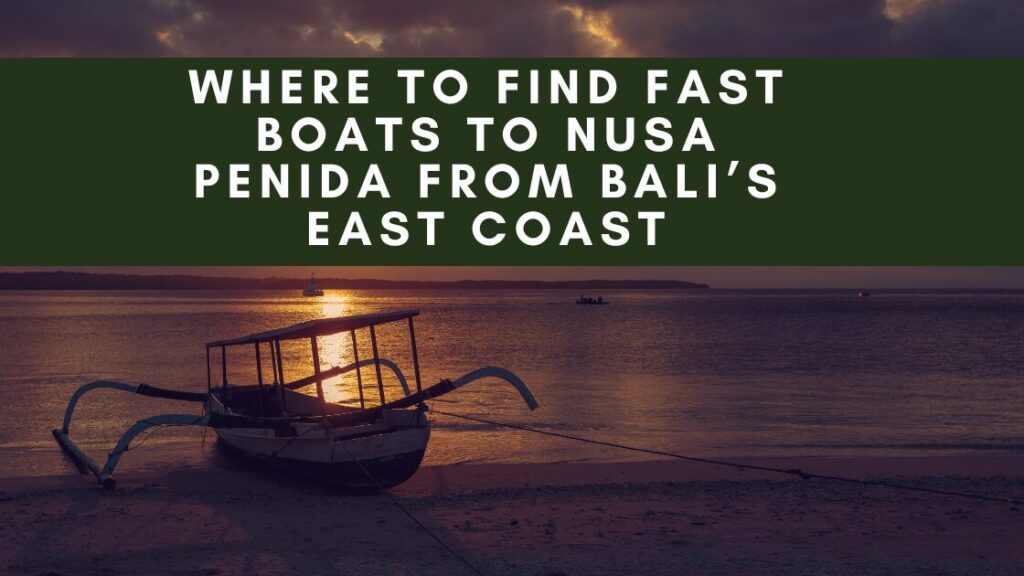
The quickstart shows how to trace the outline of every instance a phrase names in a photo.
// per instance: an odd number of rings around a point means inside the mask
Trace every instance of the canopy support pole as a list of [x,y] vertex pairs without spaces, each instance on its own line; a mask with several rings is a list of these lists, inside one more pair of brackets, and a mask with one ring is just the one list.
[[259,413],[261,417],[265,415],[264,398],[264,383],[262,369],[260,342],[257,341],[254,343],[256,359],[257,378],[259,389],[259,404],[260,406]]
[[414,328],[414,322],[412,317],[409,317],[408,321],[411,343],[412,354],[414,367],[414,371],[417,393],[422,392],[422,387],[421,382],[416,339]]
[[319,357],[318,345],[316,336],[310,337],[311,346],[312,360],[316,382],[317,395],[321,409],[321,414],[326,416],[326,402],[323,389]]
[[381,407],[385,404],[385,397],[379,356],[376,336],[375,331],[375,325],[371,324],[370,329],[373,357],[376,373],[379,395]]
[[277,382],[278,396],[282,417],[287,417],[287,412],[284,391],[284,379],[283,366],[280,345],[280,340],[274,340],[272,343],[272,353],[276,363],[275,378]]
[[352,346],[356,370],[357,382],[360,406],[361,409],[365,409],[365,403],[363,385],[361,377],[361,373],[357,342],[355,330],[353,330],[349,333],[351,334]]

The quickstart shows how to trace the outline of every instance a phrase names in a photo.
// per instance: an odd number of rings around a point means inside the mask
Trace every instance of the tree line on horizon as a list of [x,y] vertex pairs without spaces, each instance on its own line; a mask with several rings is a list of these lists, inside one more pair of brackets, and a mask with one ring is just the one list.
[[[187,275],[141,275],[83,272],[54,271],[50,272],[0,272],[0,290],[211,290],[218,289],[241,290],[301,290],[308,279],[282,277],[252,278]],[[318,287],[326,289],[390,289],[469,288],[567,288],[588,290],[603,289],[708,289],[707,284],[676,280],[565,280],[555,281],[533,280],[462,280],[448,281],[325,278],[316,278]]]

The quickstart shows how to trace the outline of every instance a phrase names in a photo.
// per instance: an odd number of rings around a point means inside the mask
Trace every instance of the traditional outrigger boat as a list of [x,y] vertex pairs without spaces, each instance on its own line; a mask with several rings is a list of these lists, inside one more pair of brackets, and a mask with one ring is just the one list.
[[[82,386],[70,398],[61,429],[53,430],[54,437],[81,470],[90,470],[105,488],[115,487],[113,471],[135,437],[149,427],[171,425],[190,425],[211,427],[225,444],[239,452],[285,470],[348,487],[391,487],[410,478],[420,466],[431,432],[425,402],[479,379],[494,377],[512,383],[532,411],[539,405],[520,378],[506,369],[483,366],[454,380],[444,379],[430,387],[422,388],[413,318],[420,313],[416,310],[385,313],[321,319],[237,338],[207,343],[207,392],[186,392],[142,385],[99,380]],[[74,444],[68,433],[76,404],[85,393],[101,387],[167,399],[203,403],[203,414],[163,414],[139,420],[123,434],[102,467]],[[411,391],[404,373],[396,363],[379,355],[376,326],[407,320],[416,391]],[[304,339],[310,342],[313,374],[289,382],[285,382],[281,342]],[[250,347],[255,362],[257,382],[236,386],[228,382],[227,349],[235,347]],[[346,333],[350,336],[353,363],[321,370],[319,338]],[[325,400],[323,380],[353,371],[357,374],[358,406],[347,406]],[[392,371],[405,395],[389,401],[385,396],[383,369]],[[373,357],[360,360],[356,336],[359,330],[368,330]],[[221,372],[219,386],[214,383],[211,359],[219,351]],[[361,366],[374,366],[375,382],[364,387]],[[265,383],[264,370],[268,358],[273,377]],[[297,391],[315,384],[316,397]]]

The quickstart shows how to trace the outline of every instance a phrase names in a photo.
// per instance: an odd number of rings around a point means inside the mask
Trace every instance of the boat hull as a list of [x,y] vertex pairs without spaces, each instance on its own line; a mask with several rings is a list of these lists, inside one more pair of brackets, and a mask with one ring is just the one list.
[[232,450],[260,463],[288,473],[338,486],[352,488],[386,488],[400,484],[413,476],[421,464],[429,438],[429,424],[421,427],[401,429],[355,438],[320,438],[314,439],[298,438],[261,438],[250,435],[246,429],[216,429],[219,439]]
[[[226,447],[255,461],[288,473],[343,487],[354,488],[384,488],[397,485],[409,479],[420,467],[430,436],[430,424],[425,413],[417,409],[387,410],[377,419],[354,426],[326,427],[320,422],[296,422],[286,430],[262,427],[214,427],[216,433]],[[215,398],[210,404],[214,412],[229,413]],[[297,396],[290,403],[295,406]]]

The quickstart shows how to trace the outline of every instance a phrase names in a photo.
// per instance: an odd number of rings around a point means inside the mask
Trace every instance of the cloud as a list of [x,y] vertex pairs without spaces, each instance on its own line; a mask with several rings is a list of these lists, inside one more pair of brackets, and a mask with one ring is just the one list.
[[316,0],[275,1],[269,0],[148,0],[130,1],[108,0],[53,0],[49,1],[13,0],[0,3],[0,53],[11,55],[146,56],[251,56],[362,55],[372,53],[374,48],[357,35],[350,34],[335,3]]
[[806,56],[951,55],[1024,55],[1024,1],[1011,0],[602,0],[500,2],[495,0],[396,0],[392,1],[292,0],[6,0],[0,3],[0,55],[156,56]]
[[[388,55],[432,56],[436,55],[513,57],[626,55],[618,51],[619,41],[608,27],[612,19],[606,12],[573,4],[563,4],[543,1],[504,4],[500,10],[482,9],[471,10],[441,9],[441,13],[453,15],[448,17],[424,17],[422,21],[398,27],[385,27],[375,21],[354,20],[363,25],[377,25],[385,37],[381,51]],[[435,3],[434,7],[441,7],[442,3]]]
[[922,56],[1024,56],[1024,2],[1017,0],[902,0],[893,3],[903,10],[897,10],[895,18],[899,24],[894,30],[893,41],[895,51],[904,54]]
[[172,7],[154,12],[153,3],[123,3],[110,0],[36,2],[16,0],[9,2],[0,2],[0,53],[7,55],[144,55],[162,52],[153,31],[176,12]]
[[889,34],[893,23],[883,12],[884,0],[845,0],[841,2],[816,0],[689,0],[681,3],[650,3],[639,5],[622,5],[612,10],[615,28],[637,53],[664,56],[760,56],[783,57],[818,56],[864,56],[885,55],[889,50]]

